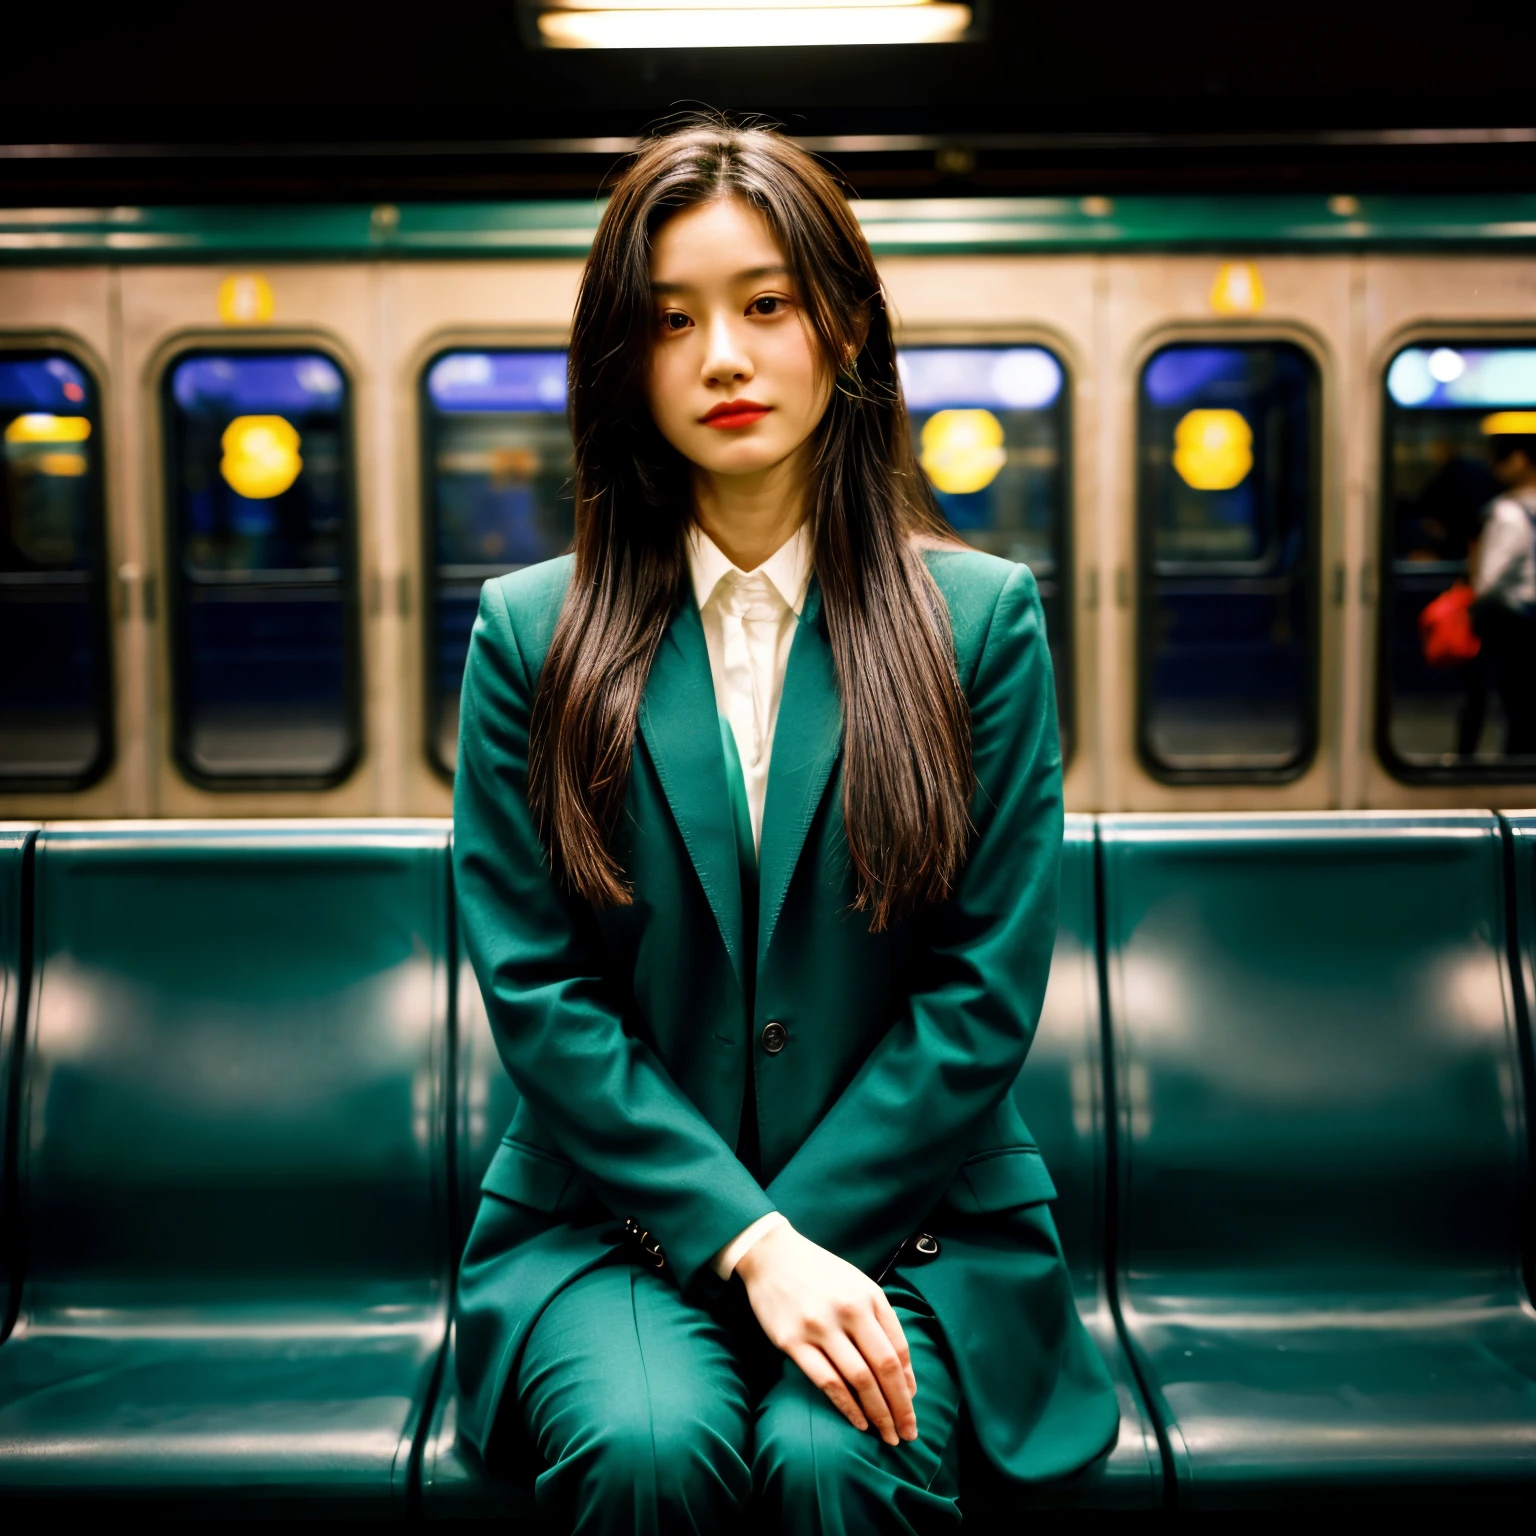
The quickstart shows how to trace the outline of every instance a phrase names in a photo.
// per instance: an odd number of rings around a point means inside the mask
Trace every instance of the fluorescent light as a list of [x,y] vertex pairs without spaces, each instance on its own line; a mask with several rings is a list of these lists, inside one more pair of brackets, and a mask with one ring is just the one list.
[[940,43],[959,41],[972,24],[970,5],[901,0],[848,0],[831,6],[802,0],[776,5],[707,5],[685,1],[665,6],[628,5],[611,1],[602,8],[572,7],[540,13],[537,24],[542,42],[549,48],[718,48]]

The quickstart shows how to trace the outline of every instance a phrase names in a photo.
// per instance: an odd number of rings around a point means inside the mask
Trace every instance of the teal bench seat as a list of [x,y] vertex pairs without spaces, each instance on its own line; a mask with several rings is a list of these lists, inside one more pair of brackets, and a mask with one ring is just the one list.
[[[1094,833],[1091,817],[1068,816],[1064,848],[1061,914],[1050,982],[1040,1027],[1015,1091],[1027,1122],[1035,1133],[1061,1197],[1053,1207],[1085,1321],[1104,1355],[1119,1390],[1123,1423],[1115,1450],[1079,1476],[1032,1498],[1032,1505],[1149,1508],[1161,1502],[1161,1463],[1154,1430],[1109,1311],[1103,1263],[1104,1119],[1095,923]],[[466,964],[460,972],[457,1011],[460,1196],[466,1223],[479,1199],[479,1183],[516,1105],[515,1090],[501,1068],[475,978]],[[528,1468],[489,1480],[471,1450],[459,1445],[451,1363],[422,1460],[423,1502],[427,1518],[508,1517],[533,1511]],[[991,1517],[1005,1517],[1014,1506],[975,1453],[963,1478],[973,1506]]]
[[27,1260],[17,1328],[0,1349],[0,1497],[10,1500],[91,1495],[404,1516],[417,1434],[445,1342],[451,1279],[446,1099],[450,895],[445,824],[318,823],[44,830],[35,849],[35,1004],[24,1056],[18,1166]]
[[1118,1118],[1118,1288],[1124,1323],[1166,1439],[1179,1504],[1193,1507],[1393,1497],[1525,1499],[1536,1497],[1536,1322],[1521,1277],[1520,1235],[1527,1146],[1517,1021],[1507,967],[1502,841],[1497,818],[1475,812],[1438,815],[1103,817],[1100,828]]

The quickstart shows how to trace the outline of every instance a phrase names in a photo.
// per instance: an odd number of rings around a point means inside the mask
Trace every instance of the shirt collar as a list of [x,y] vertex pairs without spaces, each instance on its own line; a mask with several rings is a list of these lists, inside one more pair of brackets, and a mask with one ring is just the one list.
[[[764,575],[788,607],[798,616],[803,608],[811,574],[812,545],[808,520],[803,522],[782,546],[756,569]],[[733,572],[739,575],[753,574],[740,571],[696,522],[688,529],[687,556],[695,598],[701,611],[714,595],[722,578]]]

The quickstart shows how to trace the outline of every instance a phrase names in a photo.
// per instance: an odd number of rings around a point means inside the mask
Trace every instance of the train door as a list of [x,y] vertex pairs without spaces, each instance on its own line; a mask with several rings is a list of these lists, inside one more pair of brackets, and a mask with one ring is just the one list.
[[1095,504],[1097,478],[1094,448],[1100,426],[1094,352],[1095,267],[1082,258],[890,256],[878,262],[896,318],[904,388],[920,462],[947,517],[967,543],[1030,566],[1040,589],[1056,677],[1067,809],[1088,812],[1101,806],[1099,720],[1093,680],[1098,663],[1093,619],[1099,584],[1100,551],[1088,510]]
[[392,554],[391,485],[376,469],[381,450],[378,347],[379,273],[368,266],[293,266],[244,271],[211,266],[130,268],[121,274],[123,379],[130,382],[137,427],[125,446],[127,501],[150,536],[143,563],[153,636],[149,718],[153,813],[185,816],[373,814],[393,808],[399,797],[390,657],[391,618],[382,599],[381,568]]
[[1350,288],[1347,260],[1273,256],[1241,260],[1156,256],[1107,260],[1099,369],[1108,391],[1098,518],[1104,545],[1114,551],[1110,599],[1101,610],[1098,692],[1105,736],[1106,806],[1131,810],[1328,807],[1340,803],[1339,571],[1344,549],[1341,465],[1337,432],[1342,360],[1348,356]]
[[[1536,486],[1519,466],[1536,464],[1536,270],[1528,260],[1462,257],[1381,256],[1362,262],[1361,429],[1352,443],[1359,455],[1350,477],[1361,485],[1361,558],[1366,570],[1359,639],[1362,702],[1356,739],[1360,802],[1374,807],[1525,806],[1536,800]],[[1434,625],[1434,613],[1475,596],[1480,598],[1473,630]]]
[[142,560],[141,531],[125,516],[121,496],[126,412],[112,345],[116,276],[104,267],[0,270],[0,693],[0,818],[119,816],[143,812],[149,802],[145,763],[132,747],[146,705],[142,683],[142,634],[133,579]]
[[449,814],[456,755],[459,690],[480,588],[487,579],[564,552],[574,533],[571,444],[565,417],[565,350],[581,267],[580,259],[403,263],[390,271],[388,326],[397,453],[392,464],[402,488],[405,561],[399,568],[405,620],[396,679],[403,735],[403,778],[407,809],[416,814]]

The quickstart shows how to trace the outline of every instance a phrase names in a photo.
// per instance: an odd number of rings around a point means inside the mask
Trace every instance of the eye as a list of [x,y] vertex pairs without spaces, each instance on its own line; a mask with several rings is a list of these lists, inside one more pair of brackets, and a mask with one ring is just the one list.
[[748,307],[748,313],[764,316],[771,316],[781,313],[787,305],[787,301],[781,296],[769,295],[763,295],[753,300]]
[[693,323],[689,317],[681,311],[670,310],[662,313],[658,320],[662,329],[669,332],[677,332],[687,329]]

